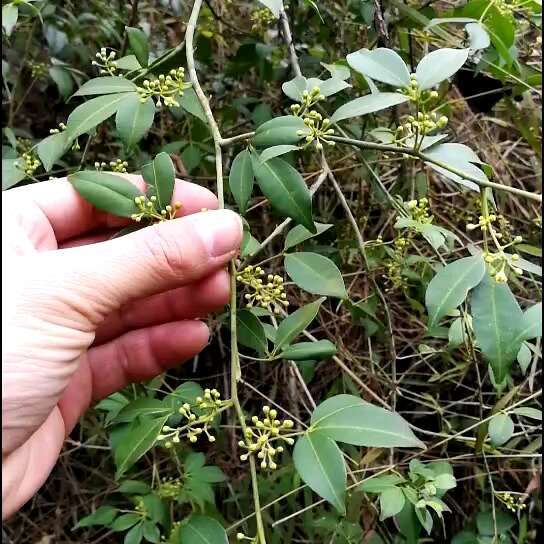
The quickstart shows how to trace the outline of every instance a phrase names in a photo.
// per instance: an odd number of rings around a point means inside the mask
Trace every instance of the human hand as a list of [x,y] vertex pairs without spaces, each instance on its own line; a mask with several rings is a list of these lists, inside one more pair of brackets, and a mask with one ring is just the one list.
[[[196,213],[203,208],[217,209],[217,199],[210,191],[188,182],[176,181],[173,199],[182,203],[181,217],[114,239],[108,238],[128,221],[102,213],[83,200],[66,180],[52,180],[3,192],[2,200],[3,265],[2,284],[2,445],[3,461],[2,472],[3,518],[9,516],[30,498],[44,482],[55,464],[65,438],[91,403],[135,382],[152,378],[171,366],[190,358],[204,348],[208,340],[208,326],[196,319],[226,304],[229,292],[229,280],[223,266],[237,253],[242,236],[240,217],[231,211],[219,210]],[[145,185],[140,177],[124,175],[141,188]]]

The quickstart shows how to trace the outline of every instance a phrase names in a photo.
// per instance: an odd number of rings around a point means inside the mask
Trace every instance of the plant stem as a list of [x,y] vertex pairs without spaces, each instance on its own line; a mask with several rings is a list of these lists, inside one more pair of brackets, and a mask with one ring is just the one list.
[[[194,36],[199,15],[203,0],[195,0],[186,30],[186,53],[189,76],[191,82],[204,111],[213,136],[215,154],[217,193],[220,209],[224,208],[224,190],[222,152],[221,145],[222,139],[219,128],[216,122],[208,100],[200,85],[196,71],[194,56]],[[242,431],[245,437],[246,426],[245,417],[238,396],[238,383],[241,378],[237,336],[237,301],[236,278],[236,264],[234,260],[229,263],[230,285],[230,327],[231,339],[230,343],[231,351],[231,397]],[[266,539],[260,504],[255,458],[250,455],[249,459],[255,514],[256,519],[258,544],[266,544]]]

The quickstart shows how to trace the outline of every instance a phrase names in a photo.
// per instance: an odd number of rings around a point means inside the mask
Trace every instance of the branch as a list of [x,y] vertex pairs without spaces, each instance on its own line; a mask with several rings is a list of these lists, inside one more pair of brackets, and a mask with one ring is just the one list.
[[290,57],[291,61],[291,65],[296,77],[302,77],[302,73],[296,52],[293,41],[288,20],[286,13],[284,8],[282,7],[280,14],[280,23],[281,23],[284,40],[289,50]]
[[353,146],[362,149],[369,149],[402,154],[418,158],[425,162],[433,164],[450,172],[457,175],[462,178],[473,182],[483,187],[487,187],[515,194],[542,203],[542,195],[530,192],[513,187],[489,181],[485,181],[468,174],[443,162],[428,156],[418,150],[391,145],[358,140],[335,136],[328,136],[329,140]]

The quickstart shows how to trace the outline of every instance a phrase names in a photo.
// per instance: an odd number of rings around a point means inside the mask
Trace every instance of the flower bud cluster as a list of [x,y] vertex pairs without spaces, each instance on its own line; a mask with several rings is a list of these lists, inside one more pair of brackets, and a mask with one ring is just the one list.
[[185,72],[183,67],[170,70],[169,74],[165,76],[164,74],[159,75],[157,79],[151,80],[144,80],[142,86],[136,89],[140,97],[140,101],[144,103],[151,97],[155,98],[157,107],[161,107],[163,103],[168,107],[179,107],[179,103],[176,98],[183,96],[185,89],[189,88],[191,84],[184,81]]
[[209,428],[221,411],[225,408],[231,405],[230,401],[221,400],[219,392],[215,389],[205,389],[204,393],[204,397],[197,397],[194,403],[183,403],[178,410],[183,419],[183,424],[178,427],[163,426],[161,434],[157,438],[158,441],[163,443],[165,448],[172,448],[175,444],[179,444],[182,438],[186,438],[192,443],[196,443],[200,435],[205,434],[210,442],[215,442],[216,438],[209,433]]
[[245,541],[249,543],[250,544],[258,544],[258,538],[257,536],[253,537],[246,536],[244,533],[240,532],[239,531],[236,535],[236,540],[239,542]]
[[321,92],[319,87],[315,86],[311,91],[303,91],[301,99],[300,104],[294,104],[290,107],[292,114],[298,117],[302,117],[311,107],[320,102],[325,100],[325,96]]
[[154,195],[148,198],[142,195],[134,198],[134,201],[138,208],[139,212],[131,215],[131,219],[137,222],[140,222],[145,219],[155,222],[159,222],[174,219],[178,210],[182,207],[181,202],[177,201],[173,205],[167,205],[164,209],[158,210],[158,198]]
[[116,53],[113,51],[107,52],[107,49],[104,47],[95,55],[97,60],[93,60],[92,65],[99,68],[99,74],[106,75],[115,76],[118,69],[118,64],[116,60]]
[[182,480],[178,478],[174,479],[170,477],[170,478],[162,478],[160,484],[157,490],[157,494],[160,498],[167,499],[173,499],[177,497],[180,493],[181,489],[183,488],[183,484]]
[[33,79],[38,79],[42,77],[47,74],[48,69],[48,65],[44,63],[40,62],[32,62],[32,61],[28,64],[31,71],[31,75]]
[[277,411],[265,405],[262,410],[265,417],[261,420],[257,416],[253,416],[251,420],[253,425],[246,428],[245,433],[244,440],[239,441],[239,446],[248,451],[240,456],[241,461],[246,461],[252,455],[256,455],[260,462],[260,468],[274,470],[277,469],[276,456],[282,453],[284,449],[281,445],[275,445],[276,442],[283,442],[291,446],[294,442],[293,438],[284,435],[291,432],[294,426],[294,422],[288,419],[283,421],[277,419]]
[[429,207],[429,203],[428,198],[424,197],[418,200],[411,200],[405,204],[405,208],[411,216],[412,219],[420,223],[429,224],[433,222],[433,217],[430,213]]
[[525,504],[522,495],[516,500],[510,492],[496,492],[495,495],[505,506],[509,510],[513,512],[525,509],[527,505]]
[[416,73],[415,75],[414,73],[410,75],[410,84],[406,87],[397,89],[397,92],[402,93],[409,97],[412,102],[416,102],[420,104],[423,104],[437,100],[439,96],[438,92],[435,90],[424,90],[420,89],[417,79]]
[[260,267],[254,267],[250,265],[243,269],[241,273],[237,274],[237,280],[243,284],[249,287],[252,292],[245,294],[246,306],[250,308],[256,305],[260,306],[274,313],[279,314],[282,307],[290,306],[284,291],[283,278],[278,275],[268,274],[266,284],[261,277],[265,275],[264,270]]
[[251,31],[258,34],[262,34],[275,20],[273,13],[267,8],[258,9],[253,11],[250,17],[252,24]]
[[49,130],[50,134],[57,134],[66,130],[67,127],[66,124],[61,122],[61,123],[58,124],[58,128],[55,128]]
[[419,111],[416,117],[411,115],[407,117],[405,122],[397,127],[395,135],[397,141],[398,141],[405,137],[410,137],[414,135],[421,137],[425,136],[435,131],[435,130],[444,128],[448,122],[448,118],[445,116],[439,116],[434,112],[429,114],[420,112]]
[[327,137],[334,134],[334,129],[330,128],[330,120],[326,118],[324,119],[321,114],[313,110],[303,117],[304,124],[308,127],[307,130],[301,130],[297,131],[297,136],[305,136],[305,143],[304,148],[308,147],[313,142],[315,143],[315,147],[320,152],[323,148],[323,142],[334,147],[335,142],[328,140]]
[[30,151],[29,151],[22,154],[21,159],[22,157],[23,164],[19,167],[24,171],[27,176],[31,177],[38,168],[40,167],[41,163],[39,159]]
[[127,173],[128,161],[123,161],[120,159],[116,159],[118,160],[108,162],[110,163],[96,161],[94,164],[95,169],[99,171],[103,171],[107,168],[114,172],[123,173]]
[[394,250],[393,255],[388,259],[384,261],[386,272],[383,277],[390,283],[391,287],[386,289],[386,292],[396,289],[407,287],[406,279],[402,273],[404,265],[405,254],[409,243],[409,240],[405,237],[401,236],[396,238],[393,244]]

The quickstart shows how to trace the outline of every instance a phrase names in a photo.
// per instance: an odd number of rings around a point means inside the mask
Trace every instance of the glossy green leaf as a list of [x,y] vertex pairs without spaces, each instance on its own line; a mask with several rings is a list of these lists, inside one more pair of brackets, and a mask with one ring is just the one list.
[[140,514],[132,513],[128,513],[122,515],[115,519],[111,527],[113,531],[118,532],[123,531],[133,526],[141,520]]
[[385,48],[378,48],[373,50],[363,49],[347,55],[347,60],[350,66],[358,72],[374,80],[398,87],[408,87],[410,84],[410,74],[406,65],[402,59],[395,51]]
[[143,522],[141,522],[131,528],[126,534],[123,541],[123,544],[140,544],[143,538]]
[[152,126],[155,114],[155,104],[150,97],[143,103],[138,95],[132,95],[129,99],[123,101],[117,111],[115,120],[117,130],[121,139],[128,149],[132,148],[135,145],[144,137]]
[[135,55],[131,54],[122,57],[116,60],[118,68],[122,70],[131,71],[138,70],[142,68]]
[[297,133],[300,131],[306,131],[308,130],[301,117],[287,116],[277,117],[260,125],[257,129],[252,143],[257,147],[267,147],[288,144],[296,144],[301,140],[302,136]]
[[73,91],[74,83],[69,71],[63,66],[51,66],[49,69],[49,74],[57,86],[60,94],[65,100],[70,96]]
[[186,402],[190,404],[194,403],[197,397],[203,396],[203,389],[198,383],[189,381],[183,383],[176,388],[173,392],[168,395],[167,399],[170,404],[177,407]]
[[503,414],[496,414],[489,422],[488,432],[491,442],[494,446],[500,446],[507,442],[511,437],[514,431],[514,424],[510,416]]
[[288,233],[285,239],[284,246],[284,250],[287,250],[300,244],[314,237],[318,236],[329,229],[334,225],[328,224],[315,223],[315,233],[311,232],[302,225],[298,225],[291,229]]
[[2,27],[9,38],[14,28],[17,23],[19,12],[18,7],[12,3],[2,6]]
[[165,417],[154,419],[143,419],[135,421],[122,431],[121,435],[116,437],[117,439],[112,445],[115,463],[117,467],[116,478],[119,478],[130,468],[153,446],[165,423],[168,418]]
[[239,343],[256,351],[261,354],[266,353],[268,348],[266,337],[262,323],[253,313],[248,310],[240,310],[237,317],[238,333],[238,339]]
[[116,76],[105,76],[92,79],[83,84],[74,95],[75,96],[101,95],[128,92],[134,92],[137,90],[137,86],[131,81],[122,77]]
[[321,497],[331,503],[341,515],[345,515],[346,468],[341,451],[333,440],[323,435],[319,436],[312,433],[307,433],[296,442],[293,454],[293,460],[295,468],[302,479],[309,487]]
[[138,211],[134,199],[142,194],[134,184],[120,176],[104,172],[87,170],[89,171],[79,171],[68,176],[68,179],[81,196],[97,208],[115,215],[123,217],[129,217]]
[[234,158],[229,175],[229,187],[242,215],[246,213],[248,203],[252,194],[254,183],[254,178],[251,154],[248,149],[244,149]]
[[147,36],[140,28],[126,27],[126,31],[128,36],[128,40],[132,51],[135,55],[139,63],[143,67],[147,67],[149,59],[149,45]]
[[416,437],[405,420],[398,414],[368,403],[353,395],[341,394],[330,398],[319,405],[314,411],[311,418],[311,428],[314,433],[319,433],[335,440],[358,446],[377,447],[424,447],[423,443]]
[[150,521],[144,521],[142,525],[143,529],[143,538],[147,541],[156,544],[160,544],[161,540],[161,536],[159,527]]
[[67,138],[65,132],[58,132],[60,133],[50,135],[39,143],[36,150],[39,158],[48,173],[54,165],[66,152],[71,143]]
[[470,51],[469,49],[461,49],[443,48],[431,52],[424,57],[419,63],[416,69],[416,75],[418,84],[421,89],[428,89],[433,87],[454,75],[466,62]]
[[324,80],[317,78],[306,78],[302,76],[298,76],[293,79],[282,84],[282,89],[285,94],[294,101],[298,102],[302,102],[303,98],[303,94],[305,91],[310,92],[315,88],[319,88],[321,94],[326,97],[331,96],[351,86],[344,79],[335,77]]
[[469,44],[469,48],[472,50],[480,50],[485,49],[490,46],[490,38],[488,33],[485,28],[481,23],[475,22],[469,22],[465,27],[465,31],[467,32]]
[[466,299],[468,292],[480,283],[485,273],[485,264],[483,258],[479,255],[477,255],[457,260],[447,265],[436,274],[428,285],[425,297],[425,301],[429,317],[429,328],[436,326],[443,317],[456,308]]
[[540,302],[527,309],[523,314],[520,330],[520,334],[523,340],[527,340],[543,336],[542,335],[542,303]]
[[147,164],[142,167],[142,175],[148,186],[148,196],[157,196],[157,208],[162,210],[171,204],[175,181],[175,169],[172,161],[169,155],[165,152],[161,152],[154,158],[152,162]]
[[135,480],[127,480],[122,482],[117,491],[121,493],[137,495],[143,495],[151,493],[152,489],[147,483]]
[[497,509],[494,517],[492,511],[480,512],[476,518],[476,525],[481,536],[495,536],[495,527],[498,535],[507,534],[510,529],[515,525],[516,521],[514,517],[499,509]]
[[512,364],[515,360],[522,343],[520,335],[523,318],[523,313],[507,284],[499,284],[486,274],[483,281],[472,291],[471,310],[475,338],[482,353],[490,364],[497,384],[503,383]]
[[310,191],[300,173],[288,163],[280,158],[271,159],[265,163],[261,163],[257,155],[252,155],[252,162],[254,174],[263,193],[268,199],[273,207],[280,213],[291,218],[311,231],[315,231],[312,215],[312,199]]
[[382,492],[380,495],[380,522],[388,518],[396,515],[402,511],[405,503],[405,498],[401,489],[396,487],[390,487]]
[[362,482],[359,489],[368,493],[380,493],[390,488],[394,487],[405,480],[400,475],[391,474],[387,474],[385,475],[372,477]]
[[228,544],[228,540],[227,535],[224,529],[218,521],[209,517],[198,515],[193,515],[186,524],[183,525],[180,531],[180,541],[184,544]]
[[365,115],[379,111],[405,102],[409,99],[405,94],[390,92],[369,94],[355,99],[348,102],[343,105],[335,111],[331,118],[332,123],[342,120]]
[[300,308],[288,316],[279,324],[276,335],[275,352],[279,351],[282,347],[287,345],[303,330],[311,323],[316,316],[322,303],[325,299],[321,298]]
[[183,96],[178,96],[176,100],[180,105],[181,108],[199,119],[206,124],[208,123],[206,115],[196,93],[193,88],[188,88],[183,91]]
[[24,179],[26,175],[22,167],[21,159],[2,159],[2,190],[8,189],[15,185]]
[[523,342],[517,354],[516,359],[522,372],[524,376],[531,363],[533,358],[531,350],[528,345],[527,342]]
[[109,527],[117,515],[119,511],[115,508],[110,506],[101,506],[93,513],[83,518],[76,524],[75,529],[80,528],[94,526],[102,526]]
[[261,162],[265,162],[270,159],[276,157],[280,156],[293,151],[302,149],[298,146],[294,145],[276,145],[278,146],[273,146],[266,149],[260,154],[260,158]]
[[94,98],[85,102],[72,111],[68,118],[66,131],[67,139],[72,140],[89,131],[116,113],[122,102],[133,97],[134,93],[124,92],[122,93],[105,95]]
[[141,397],[132,401],[120,411],[113,421],[117,423],[126,422],[130,422],[140,417],[152,418],[172,415],[173,411],[171,406],[163,402],[163,400],[155,399],[147,397]]
[[526,407],[518,407],[513,410],[513,414],[514,413],[518,415],[539,421],[542,421],[542,411],[534,408]]
[[290,360],[300,361],[307,360],[320,360],[329,358],[336,354],[336,346],[328,340],[321,340],[316,342],[303,342],[291,345],[283,351],[278,357]]
[[290,253],[285,256],[285,270],[293,282],[303,289],[311,293],[321,295],[332,296],[340,298],[347,298],[347,294],[341,272],[331,260],[319,254],[307,252],[300,252],[296,253]]

